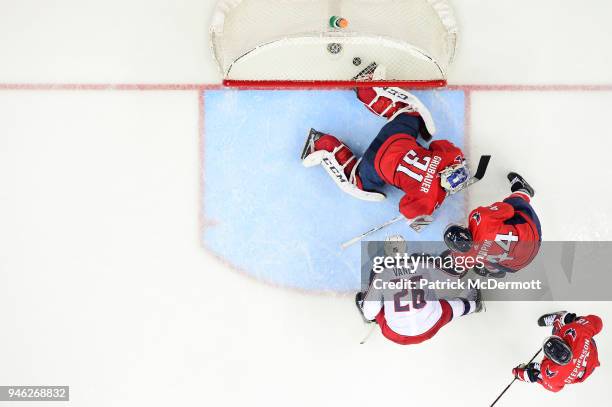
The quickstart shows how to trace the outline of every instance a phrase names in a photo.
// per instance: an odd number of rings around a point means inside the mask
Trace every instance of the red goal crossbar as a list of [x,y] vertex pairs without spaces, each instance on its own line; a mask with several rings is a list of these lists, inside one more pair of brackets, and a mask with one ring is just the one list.
[[447,81],[442,79],[438,80],[417,81],[413,80],[409,81],[312,81],[285,81],[263,80],[237,80],[227,79],[223,81],[223,86],[245,89],[317,89],[350,88],[385,87],[399,87],[413,89],[426,89],[446,87]]

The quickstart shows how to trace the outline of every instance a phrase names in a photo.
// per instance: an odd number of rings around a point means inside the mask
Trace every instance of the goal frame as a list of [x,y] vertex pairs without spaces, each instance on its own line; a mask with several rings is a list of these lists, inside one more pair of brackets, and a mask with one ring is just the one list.
[[366,81],[342,80],[252,80],[230,79],[222,79],[223,86],[232,88],[257,90],[276,89],[334,89],[357,88],[384,87],[397,87],[413,89],[427,89],[442,88],[447,86],[447,79],[431,80],[388,80]]
[[[307,32],[303,31],[290,32],[235,52],[228,58],[225,51],[224,33],[227,16],[231,15],[232,9],[249,0],[219,0],[210,29],[210,46],[213,57],[221,73],[223,86],[241,89],[323,89],[379,87],[399,87],[415,89],[441,88],[447,86],[447,75],[448,67],[454,58],[457,39],[457,26],[453,10],[447,0],[412,0],[429,5],[436,14],[436,23],[445,27],[443,47],[439,43],[436,51],[415,45],[410,39],[352,31],[345,32],[339,29],[321,29]],[[425,67],[427,79],[419,74],[390,75],[390,79],[372,80],[340,79],[337,76],[329,79],[313,73],[312,78],[298,77],[287,77],[271,78],[245,75],[243,65],[248,66],[250,58],[257,60],[261,54],[274,53],[275,48],[287,46],[291,47],[290,41],[302,38],[330,44],[337,42],[341,44],[345,41],[357,40],[368,41],[371,47],[373,41],[381,41],[381,48],[385,48],[388,53],[393,53],[392,47],[397,47],[402,57],[397,60],[410,59],[415,61],[416,72],[421,72],[418,67]],[[385,61],[371,60],[365,62],[376,62],[386,67]],[[329,4],[340,3],[341,0],[329,0]],[[440,58],[440,48],[444,48],[444,58]],[[238,67],[238,74],[232,76],[234,67]],[[413,66],[409,64],[395,64],[400,67]],[[364,56],[372,57],[371,53]]]

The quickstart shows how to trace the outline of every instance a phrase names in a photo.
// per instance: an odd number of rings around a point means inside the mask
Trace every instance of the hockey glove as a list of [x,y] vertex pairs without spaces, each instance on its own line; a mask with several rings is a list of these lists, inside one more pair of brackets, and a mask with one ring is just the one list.
[[540,378],[540,363],[531,363],[527,365],[523,364],[516,367],[512,370],[513,375],[519,380],[526,382],[531,382],[529,383],[537,382]]
[[571,323],[578,319],[577,315],[574,313],[568,313],[570,312],[566,313],[564,317],[563,324],[566,325]]
[[476,274],[484,277],[491,278],[496,278],[501,279],[505,277],[507,272],[498,270],[492,271],[488,270],[485,266],[480,266],[476,265],[472,270]]
[[363,313],[363,306],[365,297],[365,293],[361,292],[358,292],[355,297],[355,303],[361,316],[364,321],[364,323],[370,324],[371,323],[375,321],[371,321],[366,318],[365,317]]

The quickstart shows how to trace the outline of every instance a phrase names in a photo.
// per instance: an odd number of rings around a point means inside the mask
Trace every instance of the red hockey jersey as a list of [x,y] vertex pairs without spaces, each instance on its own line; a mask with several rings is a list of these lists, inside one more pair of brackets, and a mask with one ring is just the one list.
[[461,255],[485,258],[485,265],[489,271],[500,271],[515,272],[527,266],[536,256],[540,247],[540,238],[537,227],[533,219],[521,212],[516,210],[512,205],[504,202],[497,202],[486,207],[478,207],[470,213],[468,227],[472,235],[474,244],[470,252]]
[[376,154],[374,165],[379,176],[386,182],[402,190],[405,194],[399,205],[400,212],[409,219],[424,215],[430,215],[446,199],[447,193],[441,186],[438,173],[451,165],[461,163],[464,158],[462,151],[447,140],[432,141],[428,150],[418,144],[413,136],[405,134],[396,134],[385,141]]
[[562,338],[572,349],[573,357],[570,363],[564,366],[557,365],[547,358],[544,358],[541,364],[541,379],[537,381],[546,389],[555,392],[560,391],[565,385],[582,382],[592,374],[595,368],[599,366],[598,353],[593,336],[597,334],[601,331],[603,326],[602,321],[598,316],[592,315],[582,317],[571,323],[556,329],[552,333]]

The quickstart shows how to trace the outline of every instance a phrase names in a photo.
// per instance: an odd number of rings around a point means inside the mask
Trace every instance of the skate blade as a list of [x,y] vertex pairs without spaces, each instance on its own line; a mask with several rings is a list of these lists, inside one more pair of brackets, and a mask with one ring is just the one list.
[[304,160],[309,154],[309,148],[312,141],[316,135],[321,134],[321,133],[316,130],[311,128],[309,132],[309,134],[305,142],[301,155],[301,159]]

